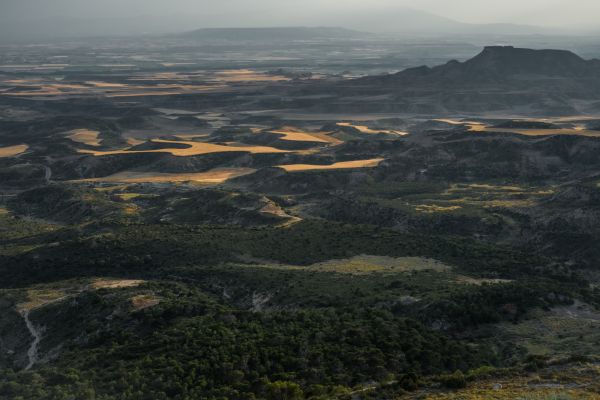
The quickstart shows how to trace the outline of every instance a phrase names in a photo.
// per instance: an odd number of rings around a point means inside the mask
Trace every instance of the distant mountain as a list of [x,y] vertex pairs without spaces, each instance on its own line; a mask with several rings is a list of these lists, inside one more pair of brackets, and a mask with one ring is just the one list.
[[221,40],[244,41],[278,41],[309,40],[325,38],[330,39],[357,38],[368,36],[369,34],[353,30],[336,27],[267,27],[263,28],[211,28],[201,29],[179,35],[184,38],[193,38],[201,40]]
[[515,48],[511,46],[491,46],[485,48],[479,55],[461,65],[455,63],[438,69],[451,68],[463,69],[468,74],[485,72],[499,76],[530,75],[539,75],[563,77],[580,77],[589,76],[597,78],[600,71],[600,64],[598,60],[587,61],[572,52],[564,50],[536,50],[520,48]]
[[[383,6],[375,4],[351,5],[340,7],[338,3],[322,4],[317,7],[298,7],[292,14],[286,2],[266,8],[249,1],[246,6],[218,12],[218,7],[211,12],[198,12],[167,14],[108,17],[88,15],[84,17],[58,16],[35,16],[15,18],[0,13],[0,42],[18,41],[34,39],[98,37],[104,36],[155,35],[182,33],[182,36],[233,40],[241,39],[261,40],[261,37],[278,38],[282,41],[303,37],[307,39],[318,37],[343,38],[361,36],[359,31],[415,37],[432,37],[466,35],[517,35],[548,34],[559,35],[566,32],[554,29],[512,24],[474,24],[461,22],[427,12],[399,6]],[[224,26],[245,28],[220,29]],[[275,24],[283,28],[267,28]],[[313,26],[322,28],[300,28],[303,26]],[[194,31],[195,28],[206,28]]]
[[337,83],[328,87],[315,88],[317,93],[336,93],[338,101],[329,100],[326,106],[329,111],[353,110],[357,112],[365,111],[427,113],[440,115],[446,113],[476,113],[501,110],[512,113],[534,114],[538,112],[544,114],[600,113],[600,60],[585,60],[572,52],[560,50],[536,50],[517,48],[510,46],[490,46],[474,57],[464,62],[453,61],[432,68],[425,66],[408,69],[395,74],[372,76]]
[[440,83],[456,83],[492,81],[515,79],[528,77],[567,78],[587,78],[600,81],[600,60],[585,60],[572,52],[563,50],[537,50],[517,48],[510,46],[488,46],[482,52],[473,58],[462,63],[454,60],[443,65],[430,68],[425,66],[409,69],[396,74],[383,77],[372,77],[364,79],[376,81],[380,79],[391,81],[415,82],[420,80],[433,81]]
[[[552,29],[533,26],[505,23],[478,24],[461,22],[424,11],[400,6],[389,6],[385,7],[375,7],[360,13],[340,10],[336,15],[336,19],[344,21],[343,26],[372,32],[394,34],[426,36],[483,34],[490,35],[520,35],[543,34],[558,34],[557,29]],[[327,21],[327,17],[323,17],[323,22]]]

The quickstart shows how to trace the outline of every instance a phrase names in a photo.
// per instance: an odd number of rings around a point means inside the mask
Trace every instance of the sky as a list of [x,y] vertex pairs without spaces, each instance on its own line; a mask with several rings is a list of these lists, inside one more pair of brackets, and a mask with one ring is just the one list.
[[[385,17],[389,23],[381,25],[387,29],[394,24],[394,18],[398,17],[396,25],[401,25],[404,20],[399,16],[406,7],[435,14],[442,17],[473,24],[494,23],[506,23],[575,29],[600,29],[600,0],[301,0],[78,0],[0,0],[0,22],[4,21],[5,29],[24,29],[23,22],[30,23],[32,29],[53,29],[60,30],[61,26],[43,25],[36,26],[32,21],[78,18],[92,20],[105,19],[114,21],[114,28],[122,29],[127,19],[137,19],[136,23],[130,25],[130,29],[134,31],[144,28],[150,31],[173,31],[207,27],[272,26],[309,26],[324,25],[377,30],[379,19]],[[418,19],[418,23],[437,25],[436,21]],[[106,25],[106,30],[110,31],[111,27]]]

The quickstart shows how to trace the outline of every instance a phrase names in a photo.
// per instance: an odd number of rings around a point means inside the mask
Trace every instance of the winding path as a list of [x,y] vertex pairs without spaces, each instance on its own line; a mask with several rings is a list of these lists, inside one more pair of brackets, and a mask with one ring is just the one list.
[[34,339],[29,348],[27,352],[28,358],[28,363],[24,370],[30,370],[33,366],[38,360],[38,350],[39,344],[42,338],[42,332],[36,328],[29,318],[29,310],[22,310],[21,314],[23,318],[30,333]]
[[46,166],[44,166],[45,172],[45,180],[47,184],[51,182],[50,181],[52,176],[52,171],[50,167]]

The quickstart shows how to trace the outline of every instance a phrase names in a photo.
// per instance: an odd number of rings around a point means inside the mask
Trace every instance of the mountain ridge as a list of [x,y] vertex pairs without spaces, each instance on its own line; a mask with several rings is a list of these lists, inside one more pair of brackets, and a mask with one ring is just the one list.
[[412,79],[425,77],[429,78],[433,77],[450,79],[463,78],[470,78],[476,80],[511,78],[517,76],[533,75],[568,78],[600,78],[600,59],[586,60],[571,51],[565,50],[543,49],[538,50],[534,49],[519,48],[512,46],[487,46],[478,55],[464,62],[452,60],[445,64],[432,67],[422,66],[408,69],[389,76],[401,79]]
[[600,94],[600,59],[586,60],[572,52],[564,50],[539,50],[519,48],[511,46],[487,46],[479,54],[463,62],[455,60],[434,67],[422,66],[407,69],[393,74],[368,76],[350,80],[339,81],[329,86],[315,87],[317,93],[335,93],[337,100],[323,105],[331,112],[338,112],[342,110],[384,110],[388,112],[401,112],[437,115],[460,113],[507,112],[514,114],[526,114],[573,115],[577,113],[596,113],[600,110],[597,99]]

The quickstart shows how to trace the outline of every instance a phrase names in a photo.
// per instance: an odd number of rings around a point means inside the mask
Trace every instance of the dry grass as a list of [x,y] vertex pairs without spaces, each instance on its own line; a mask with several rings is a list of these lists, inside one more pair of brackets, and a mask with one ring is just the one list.
[[98,151],[83,149],[77,150],[81,153],[93,154],[95,156],[101,156],[121,154],[160,153],[169,153],[173,155],[182,157],[200,155],[213,153],[234,152],[265,153],[287,153],[289,151],[267,146],[252,146],[231,144],[225,145],[209,143],[188,141],[175,141],[154,139],[152,142],[178,145],[183,144],[189,146],[186,148],[170,148],[150,150],[127,150],[127,149],[108,151]]
[[558,135],[577,136],[600,137],[600,132],[582,129],[574,128],[543,129],[510,129],[489,127],[485,127],[477,130],[473,129],[469,129],[472,131],[483,132],[496,132],[511,133],[528,136],[549,136]]
[[262,268],[281,270],[311,271],[326,272],[354,275],[381,274],[393,274],[417,271],[432,271],[442,273],[452,272],[452,267],[436,260],[422,257],[396,257],[365,255],[359,255],[346,259],[335,259],[322,262],[307,266],[303,266],[284,264],[269,264],[263,260],[253,259],[251,261],[259,261]]
[[113,195],[124,201],[129,201],[144,195],[143,195],[139,193],[120,193],[115,195]]
[[126,140],[127,144],[131,146],[132,147],[145,143],[145,141],[143,140],[138,139],[131,137],[127,137]]
[[455,277],[457,283],[474,285],[479,286],[486,284],[501,284],[513,282],[511,280],[503,279],[495,279],[475,278],[463,275],[459,275]]
[[[572,128],[538,129],[526,129],[500,128],[492,127],[484,123],[475,121],[468,121],[449,119],[435,119],[434,121],[442,122],[454,125],[463,125],[468,127],[469,131],[482,133],[489,132],[511,133],[528,136],[541,136],[564,135],[584,136],[593,137],[600,137],[600,132],[596,131],[588,130],[584,126],[580,124]],[[557,122],[555,123],[575,121],[587,118],[579,117],[569,117],[565,118],[535,119],[531,120],[519,119],[520,121],[543,122]]]
[[132,86],[126,91],[114,91],[106,92],[106,97],[116,98],[121,97],[134,97],[157,96],[167,96],[198,93],[206,92],[223,89],[223,86],[207,85],[166,85],[160,84],[155,86]]
[[450,206],[432,205],[423,204],[415,206],[415,209],[417,212],[429,214],[449,212],[457,211],[463,208],[460,206]]
[[20,312],[30,311],[61,300],[65,298],[67,295],[65,291],[60,289],[30,289],[26,291],[28,300],[25,302],[17,304],[17,310]]
[[315,170],[327,170],[344,169],[367,168],[377,167],[384,159],[379,157],[378,159],[360,160],[340,162],[328,165],[300,164],[282,165],[276,166],[290,172],[304,171]]
[[236,70],[230,70],[220,71],[215,73],[215,79],[222,82],[234,83],[239,82],[253,82],[276,81],[289,81],[290,79],[286,77],[275,75],[271,75],[246,69],[240,69]]
[[345,122],[341,122],[336,125],[343,127],[351,127],[358,130],[360,132],[366,134],[389,134],[403,136],[408,134],[407,132],[395,130],[376,130],[372,129],[367,126],[363,125],[356,125],[351,123]]
[[332,260],[312,265],[305,268],[309,270],[316,270],[326,272],[334,272],[347,274],[360,275],[375,273],[392,273],[429,270],[439,272],[447,272],[451,270],[451,267],[432,259],[417,257],[404,257],[396,258],[384,256],[359,255],[348,259]]
[[76,142],[92,146],[96,146],[96,147],[101,145],[100,140],[98,137],[99,133],[98,131],[94,131],[86,129],[77,129],[69,132],[68,138]]
[[[574,389],[568,387],[568,385],[552,383],[550,387],[539,387],[535,388],[529,387],[527,383],[520,380],[516,381],[512,380],[500,380],[492,382],[479,382],[466,389],[453,392],[448,391],[444,393],[431,394],[420,397],[421,399],[430,400],[596,400],[600,399],[600,395],[584,388]],[[497,384],[501,384],[503,388],[497,389],[492,388]]]
[[92,289],[108,289],[123,288],[127,288],[136,287],[146,282],[147,281],[141,280],[127,280],[119,279],[102,278],[94,280],[91,284]]
[[0,147],[0,158],[7,157],[13,157],[23,153],[28,150],[29,146],[25,144],[20,144],[22,145],[17,145],[5,147]]
[[245,168],[223,168],[199,173],[167,173],[127,171],[118,173],[107,177],[78,180],[73,182],[104,182],[127,183],[155,183],[178,182],[194,182],[210,184],[222,183],[232,178],[249,174],[255,172],[255,169]]
[[104,95],[108,97],[124,97],[157,96],[175,95],[191,93],[199,93],[216,90],[222,90],[226,87],[221,84],[205,84],[197,85],[180,83],[170,84],[158,83],[154,85],[134,84],[124,84],[95,81],[88,81],[84,84],[72,83],[58,83],[51,81],[45,81],[38,79],[33,79],[29,80],[13,80],[5,81],[4,84],[13,84],[19,87],[20,91],[13,91],[2,93],[0,95],[22,97],[53,96],[76,95]]
[[131,304],[134,311],[138,311],[144,309],[155,306],[159,304],[161,300],[153,295],[149,294],[140,294],[142,295],[137,295],[131,298]]
[[333,137],[328,136],[328,134],[324,132],[320,132],[316,133],[302,131],[295,128],[285,127],[279,130],[275,130],[271,131],[272,133],[284,135],[283,140],[296,141],[317,142],[322,143],[326,143],[339,144],[343,142]]
[[473,206],[485,208],[520,208],[534,206],[539,199],[552,195],[554,193],[554,189],[550,187],[527,187],[504,185],[478,184],[454,184],[441,194],[447,198],[444,203],[447,204],[464,207],[469,206]]
[[285,221],[278,225],[278,227],[288,227],[302,221],[302,219],[298,217],[290,215],[287,213],[279,206],[273,202],[270,202],[260,210],[261,213],[273,215],[281,218],[285,218]]
[[556,307],[549,311],[537,310],[529,314],[527,319],[522,320],[518,324],[504,323],[498,325],[498,336],[504,340],[513,341],[526,348],[529,353],[541,355],[560,355],[567,356],[571,354],[597,354],[597,345],[600,339],[600,313],[591,306],[576,301],[573,305]]
[[[517,192],[522,193],[524,192],[524,188],[517,186],[496,185],[484,184],[468,184],[465,188],[477,189],[481,189],[485,191],[500,191]],[[455,190],[460,189],[456,185],[450,190]]]

